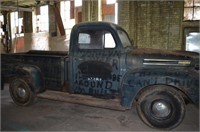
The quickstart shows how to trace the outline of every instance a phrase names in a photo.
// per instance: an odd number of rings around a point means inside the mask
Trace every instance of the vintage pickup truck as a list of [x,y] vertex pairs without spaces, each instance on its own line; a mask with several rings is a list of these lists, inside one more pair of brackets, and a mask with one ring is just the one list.
[[[36,97],[41,96],[46,93],[46,95],[53,99],[62,99],[66,98],[70,102],[109,108],[109,105],[119,109],[130,109],[135,105],[139,116],[146,125],[155,128],[168,130],[177,127],[183,120],[185,113],[185,104],[190,103],[199,104],[199,54],[197,53],[182,51],[170,51],[150,49],[140,49],[133,46],[126,31],[119,26],[111,23],[103,22],[87,22],[75,25],[71,32],[69,51],[64,52],[48,51],[29,51],[25,53],[1,54],[1,75],[2,87],[5,82],[9,80],[9,89],[12,99],[17,105],[26,106],[32,104]],[[118,104],[119,107],[115,107],[114,104]],[[96,100],[96,103],[90,102]]]

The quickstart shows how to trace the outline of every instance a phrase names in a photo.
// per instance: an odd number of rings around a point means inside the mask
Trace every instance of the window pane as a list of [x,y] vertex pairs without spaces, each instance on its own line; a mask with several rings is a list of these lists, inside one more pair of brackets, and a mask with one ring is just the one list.
[[192,20],[193,18],[193,8],[185,8],[184,11],[184,20]]
[[115,4],[116,2],[116,0],[106,0],[106,4]]
[[102,30],[89,30],[87,29],[84,33],[84,31],[80,33],[79,32],[79,36],[78,40],[79,42],[83,42],[84,43],[79,43],[79,49],[103,49],[103,42],[104,38],[103,40],[104,31]]
[[71,1],[67,0],[69,1],[61,1],[60,4],[60,8],[61,16],[64,26],[65,29],[70,29],[74,26],[75,22],[75,21],[76,20],[71,18],[75,16],[71,16],[74,15],[74,11],[73,13],[74,8],[73,6],[75,5],[71,4],[75,1]]
[[200,6],[200,0],[194,0],[194,6]]
[[90,40],[90,35],[85,33],[80,33],[79,36],[78,43],[81,44],[90,44],[91,38]]
[[49,23],[48,12],[48,5],[44,5],[46,6],[41,6],[40,9],[40,16],[38,16],[39,20],[39,25],[40,23],[39,27],[40,31],[48,31],[49,27]]
[[3,15],[0,15],[0,27],[3,27],[1,28],[0,29],[0,37],[1,39],[4,34],[4,31],[3,31],[5,28],[6,27],[4,23],[3,24],[4,20],[4,19]]
[[75,0],[75,7],[83,6],[82,5],[82,0]]
[[105,33],[105,48],[115,48],[115,42],[112,35],[110,34],[112,33]]
[[194,10],[194,19],[192,20],[200,20],[200,7],[197,8],[197,6]]
[[193,7],[193,0],[185,0],[184,7]]
[[199,45],[200,39],[200,33],[198,32],[192,32],[188,34],[190,35],[186,37],[186,50],[188,51],[192,51],[200,53],[200,43]]

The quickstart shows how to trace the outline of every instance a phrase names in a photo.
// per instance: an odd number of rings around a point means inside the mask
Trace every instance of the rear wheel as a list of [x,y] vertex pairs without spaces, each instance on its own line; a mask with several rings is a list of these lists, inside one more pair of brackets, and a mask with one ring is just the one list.
[[146,124],[151,127],[154,127],[160,129],[166,129],[168,130],[177,127],[182,121],[184,117],[185,113],[185,106],[184,101],[182,97],[174,88],[167,86],[160,85],[158,86],[152,86],[148,88],[141,94],[137,102],[137,111],[139,116],[145,124]]
[[28,83],[24,80],[20,78],[17,78],[13,80],[10,84],[10,89],[9,87],[10,94],[14,102],[18,105],[22,106],[26,106],[30,105],[34,102],[35,98],[35,96],[30,87]]

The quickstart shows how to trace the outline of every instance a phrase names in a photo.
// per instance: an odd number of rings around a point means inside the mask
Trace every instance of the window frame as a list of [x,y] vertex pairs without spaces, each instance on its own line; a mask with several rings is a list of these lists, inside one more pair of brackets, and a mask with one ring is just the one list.
[[[183,15],[183,20],[186,21],[196,21],[200,20],[200,17],[196,19],[195,16],[196,12],[195,14],[195,9],[199,9],[200,11],[200,5],[196,5],[195,0],[191,0],[192,2],[192,4],[190,5],[186,5],[186,1],[187,1],[189,0],[184,0],[184,6],[183,4],[184,8]],[[192,13],[192,18],[191,19],[186,17],[185,18],[186,10],[187,9],[191,9],[193,10],[188,12],[191,13]]]

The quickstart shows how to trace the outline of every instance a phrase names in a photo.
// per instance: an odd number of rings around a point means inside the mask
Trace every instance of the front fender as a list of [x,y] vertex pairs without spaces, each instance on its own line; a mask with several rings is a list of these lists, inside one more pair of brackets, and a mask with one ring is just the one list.
[[197,72],[195,72],[191,69],[174,69],[170,68],[166,69],[166,68],[155,69],[151,68],[153,69],[139,69],[127,72],[124,77],[124,79],[122,83],[121,95],[121,104],[125,107],[129,109],[130,109],[135,98],[140,91],[144,88],[148,86],[155,85],[166,85],[171,86],[180,90],[188,96],[190,100],[192,100],[193,103],[198,104],[199,102],[199,77]]
[[35,93],[39,93],[45,90],[44,81],[44,79],[40,69],[38,67],[31,65],[18,65],[17,67],[16,65],[14,72],[15,70],[14,76],[23,78],[31,87],[31,90]]

